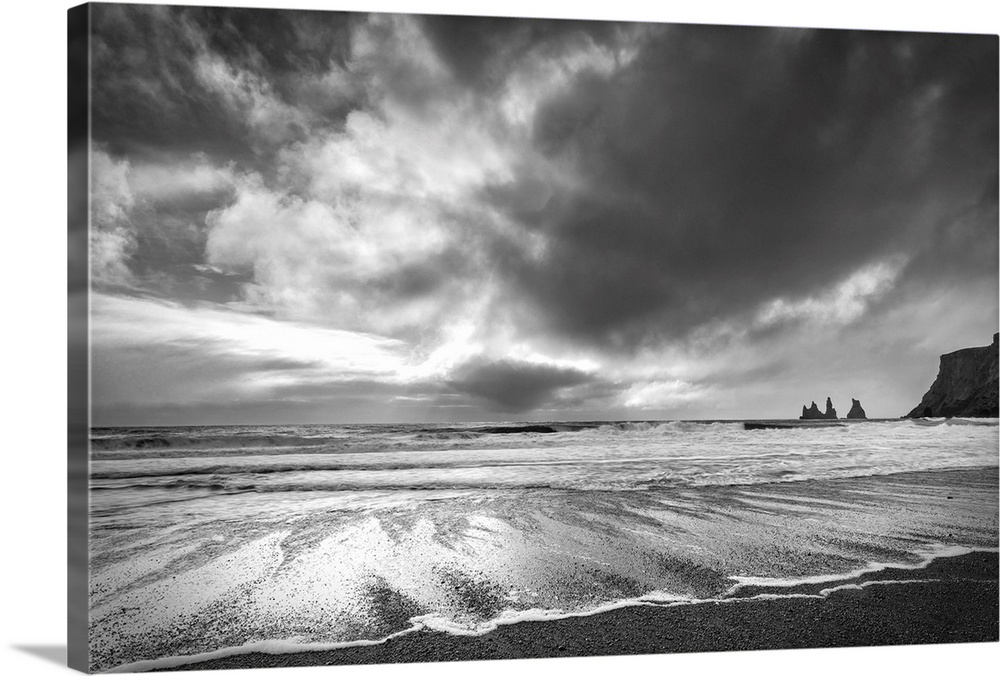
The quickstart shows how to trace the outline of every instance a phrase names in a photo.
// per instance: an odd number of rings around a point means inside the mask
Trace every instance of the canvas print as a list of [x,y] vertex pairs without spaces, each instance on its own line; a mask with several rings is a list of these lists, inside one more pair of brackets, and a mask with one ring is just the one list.
[[71,315],[87,331],[71,345],[71,390],[86,398],[71,429],[71,655],[73,667],[95,672],[497,659],[998,641],[998,37],[985,35],[98,3],[70,10],[71,113],[70,171],[85,198],[71,208],[70,232],[87,262],[71,261]]

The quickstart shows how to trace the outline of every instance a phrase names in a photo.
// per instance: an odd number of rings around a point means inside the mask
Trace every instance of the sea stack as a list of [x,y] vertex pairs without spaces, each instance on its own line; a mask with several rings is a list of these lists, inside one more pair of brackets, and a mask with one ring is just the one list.
[[859,400],[852,398],[852,407],[845,418],[850,419],[866,419],[867,417],[865,412],[861,405]]
[[826,401],[826,410],[823,417],[829,419],[837,419],[837,412],[833,407],[831,399],[828,397]]
[[833,407],[831,399],[828,396],[826,403],[826,408],[825,412],[820,412],[816,403],[813,401],[808,409],[804,406],[800,418],[804,420],[819,419],[837,419],[837,412]]
[[998,417],[998,336],[995,332],[991,346],[967,348],[942,355],[937,377],[918,405],[905,416],[910,418],[927,417]]

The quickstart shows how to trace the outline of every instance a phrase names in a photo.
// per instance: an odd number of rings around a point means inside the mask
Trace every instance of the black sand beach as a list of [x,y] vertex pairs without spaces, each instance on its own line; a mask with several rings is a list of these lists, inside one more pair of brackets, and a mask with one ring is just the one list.
[[[976,552],[933,561],[927,568],[916,570],[890,569],[842,582],[765,590],[782,596],[671,606],[633,606],[589,616],[505,625],[483,636],[465,637],[423,630],[391,639],[384,644],[325,651],[284,654],[243,654],[171,668],[181,670],[365,664],[749,650],[982,642],[998,641],[998,554]],[[851,583],[862,586],[835,590],[820,598],[796,596]]]

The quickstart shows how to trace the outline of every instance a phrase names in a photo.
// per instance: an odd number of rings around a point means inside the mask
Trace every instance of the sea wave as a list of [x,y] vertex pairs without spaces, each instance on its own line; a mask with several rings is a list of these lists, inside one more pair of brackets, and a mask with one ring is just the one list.
[[341,441],[345,437],[325,437],[277,436],[270,435],[256,436],[232,435],[185,436],[175,432],[169,434],[138,436],[121,436],[91,437],[91,448],[95,450],[132,450],[180,448],[187,449],[195,448],[216,449],[237,448],[237,449],[326,446],[336,441]]
[[923,427],[950,426],[970,426],[997,427],[1000,423],[1000,419],[994,418],[917,418],[907,420],[912,424]]

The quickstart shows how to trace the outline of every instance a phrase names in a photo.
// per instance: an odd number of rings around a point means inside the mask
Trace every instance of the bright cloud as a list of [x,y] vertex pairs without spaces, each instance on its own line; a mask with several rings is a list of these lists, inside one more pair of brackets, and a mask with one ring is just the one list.
[[124,284],[130,283],[132,276],[127,264],[128,259],[135,246],[135,231],[130,219],[135,200],[128,181],[130,166],[128,161],[115,161],[106,152],[94,149],[91,155],[91,239],[90,247],[91,274],[94,281]]
[[[92,299],[92,339],[97,357],[102,360],[133,356],[131,366],[147,373],[158,373],[158,378],[146,379],[136,372],[118,396],[132,396],[131,403],[175,403],[193,400],[209,400],[218,396],[241,397],[270,392],[281,386],[356,380],[395,379],[408,368],[408,350],[399,342],[379,337],[276,320],[261,316],[207,307],[186,307],[166,301],[95,294]],[[186,358],[193,351],[201,355],[200,374],[189,374],[186,385],[183,379],[172,386],[150,390],[147,383],[161,381],[164,367],[156,361],[175,352]]]
[[375,336],[274,320],[263,316],[234,312],[208,307],[189,308],[163,301],[94,294],[92,301],[92,314],[96,320],[92,333],[101,343],[113,348],[123,348],[133,344],[207,341],[224,344],[235,352],[262,357],[283,357],[323,365],[332,374],[344,373],[383,376],[396,373],[406,365],[404,345],[398,341]]
[[[412,17],[372,16],[355,30],[346,71],[366,82],[374,108],[350,111],[341,129],[314,130],[307,139],[285,145],[278,154],[277,183],[250,176],[239,183],[236,200],[208,215],[207,262],[223,270],[243,269],[251,272],[254,280],[244,289],[247,303],[294,318],[390,334],[432,322],[435,341],[447,341],[447,335],[465,334],[470,317],[503,314],[503,308],[483,309],[483,300],[501,300],[487,260],[498,243],[537,260],[545,240],[515,224],[488,200],[488,190],[511,183],[518,169],[533,156],[536,178],[532,186],[515,188],[521,198],[527,188],[546,200],[552,185],[569,180],[530,148],[530,118],[503,116],[454,86],[450,72],[443,66]],[[606,77],[628,61],[629,55],[598,46],[584,36],[562,46],[557,59],[531,53],[513,74],[503,100],[530,107],[568,87],[575,75],[588,70]],[[226,91],[244,91],[247,83],[216,64],[201,69]],[[478,334],[496,331],[492,321],[475,328]],[[424,101],[419,91],[447,93]]]
[[175,161],[168,163],[143,163],[130,166],[127,176],[128,186],[137,199],[156,203],[177,204],[196,198],[231,192],[238,178],[232,166],[219,167],[212,164],[206,156],[196,154],[182,161]]
[[878,262],[858,270],[826,292],[798,300],[778,298],[768,302],[759,309],[754,320],[754,325],[763,328],[788,321],[805,321],[823,324],[846,324],[856,321],[865,313],[871,302],[891,289],[905,266],[905,259],[896,257],[889,260]]
[[621,398],[623,405],[628,408],[641,409],[675,409],[708,398],[712,391],[708,388],[680,380],[637,382],[631,385],[622,393]]

